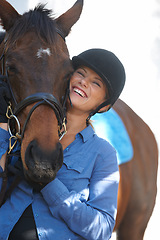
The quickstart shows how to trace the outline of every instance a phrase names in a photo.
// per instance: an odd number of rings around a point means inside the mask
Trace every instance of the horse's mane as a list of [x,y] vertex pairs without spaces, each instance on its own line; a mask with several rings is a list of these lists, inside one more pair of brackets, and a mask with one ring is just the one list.
[[14,25],[11,29],[9,33],[9,37],[8,41],[10,44],[14,44],[18,38],[23,37],[24,34],[29,31],[33,29],[40,38],[47,43],[51,44],[52,43],[54,42],[55,36],[55,22],[53,17],[52,10],[50,10],[46,9],[44,4],[40,4],[33,10],[31,10],[25,13],[16,21]]

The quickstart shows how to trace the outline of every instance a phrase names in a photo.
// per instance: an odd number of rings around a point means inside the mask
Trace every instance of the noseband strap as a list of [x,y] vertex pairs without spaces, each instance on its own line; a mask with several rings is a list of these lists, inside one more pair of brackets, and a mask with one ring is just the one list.
[[61,129],[63,124],[64,118],[63,112],[61,106],[60,108],[60,104],[58,101],[52,94],[46,93],[36,93],[27,97],[17,104],[14,110],[14,115],[18,115],[21,111],[29,105],[33,103],[36,103],[31,109],[29,112],[24,124],[23,129],[21,136],[21,138],[23,138],[25,129],[26,129],[26,126],[32,114],[37,107],[41,105],[47,105],[51,107],[54,111],[56,115],[58,122],[59,128]]
[[29,96],[24,99],[15,106],[14,113],[16,115],[26,107],[31,104],[37,102],[42,101],[47,104],[48,103],[51,107],[53,103],[54,105],[55,103],[55,107],[57,110],[58,118],[63,118],[63,113],[60,107],[60,103],[58,101],[53,95],[49,93],[39,92],[40,93],[36,93]]

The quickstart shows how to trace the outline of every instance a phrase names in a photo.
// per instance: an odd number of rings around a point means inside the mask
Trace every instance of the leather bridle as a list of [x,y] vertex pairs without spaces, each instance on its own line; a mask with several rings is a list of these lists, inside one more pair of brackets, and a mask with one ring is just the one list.
[[[58,127],[59,137],[63,138],[62,137],[62,134],[61,129],[64,129],[66,132],[66,128],[65,123],[66,122],[63,109],[58,101],[52,94],[43,92],[38,92],[27,97],[20,102],[16,104],[14,109],[12,112],[12,108],[11,105],[9,105],[7,110],[7,114],[6,114],[9,120],[8,121],[9,131],[11,135],[13,135],[11,130],[10,127],[10,120],[14,118],[17,123],[18,128],[17,130],[16,137],[22,140],[23,139],[25,130],[28,122],[31,116],[35,109],[39,107],[41,105],[47,105],[53,109],[55,113],[58,123]],[[32,103],[36,103],[34,105],[29,112],[23,126],[23,128],[21,132],[20,129],[20,125],[17,117],[19,113]]]
[[[7,71],[5,68],[5,48],[4,46],[4,50],[0,58],[0,61],[2,61],[2,74],[1,76],[6,79],[9,86],[12,97],[12,102],[13,100],[15,106],[13,111],[12,108],[11,103],[8,107],[6,115],[8,118],[8,124],[10,135],[11,135],[9,147],[9,153],[11,152],[15,145],[18,139],[22,141],[27,124],[31,116],[35,109],[36,109],[41,105],[46,105],[52,108],[55,113],[58,123],[58,128],[59,140],[63,139],[62,138],[66,133],[66,126],[65,107],[66,103],[68,95],[69,95],[69,80],[68,83],[67,89],[66,91],[63,102],[63,107],[59,102],[52,94],[44,92],[39,92],[31,95],[27,97],[18,103],[17,102],[14,95],[9,81],[9,77],[7,75]],[[17,115],[28,106],[34,103],[35,103],[29,112],[23,126],[22,130],[20,129],[20,125]],[[14,119],[16,123],[16,133],[13,134],[10,125],[11,119]],[[65,38],[62,32],[58,29],[56,29],[56,31],[63,39],[65,42]],[[4,39],[5,46],[7,41],[8,37],[8,36]],[[13,145],[11,144],[11,140],[13,139],[15,140]]]

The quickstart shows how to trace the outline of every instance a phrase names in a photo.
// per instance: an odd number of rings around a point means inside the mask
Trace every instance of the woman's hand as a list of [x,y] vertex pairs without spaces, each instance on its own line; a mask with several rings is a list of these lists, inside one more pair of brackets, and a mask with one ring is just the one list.
[[0,128],[4,129],[4,130],[8,131],[8,124],[6,123],[0,123]]

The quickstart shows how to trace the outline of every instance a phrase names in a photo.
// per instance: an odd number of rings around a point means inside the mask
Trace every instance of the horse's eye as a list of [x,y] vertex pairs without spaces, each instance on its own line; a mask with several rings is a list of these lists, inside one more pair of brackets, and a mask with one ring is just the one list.
[[18,73],[18,72],[17,68],[13,65],[9,65],[11,66],[7,66],[7,70],[8,74],[11,73],[15,73],[13,74],[17,73]]

